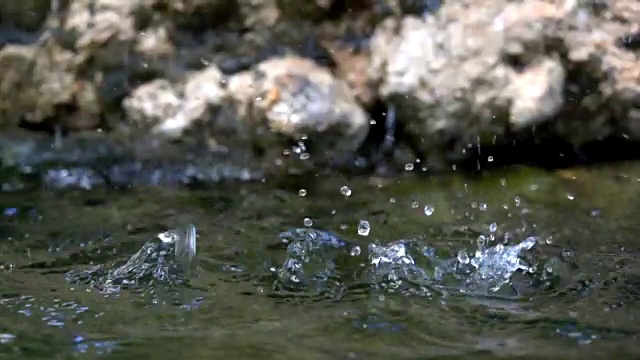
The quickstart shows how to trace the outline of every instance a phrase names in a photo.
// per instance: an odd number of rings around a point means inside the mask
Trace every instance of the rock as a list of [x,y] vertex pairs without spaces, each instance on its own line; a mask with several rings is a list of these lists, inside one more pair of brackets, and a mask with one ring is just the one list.
[[264,28],[272,26],[276,23],[280,15],[280,13],[275,0],[238,0],[239,10],[242,16],[244,25],[248,28]]
[[179,112],[182,105],[182,100],[169,81],[165,79],[157,79],[135,88],[129,96],[124,100],[122,105],[128,120],[133,122],[139,128],[148,129],[153,127],[167,119],[175,117]]
[[164,118],[152,131],[174,138],[181,136],[187,130],[199,124],[211,131],[216,138],[223,140],[227,135],[237,140],[240,133],[239,126],[239,121],[234,111],[227,102],[226,78],[217,67],[211,65],[204,69],[189,73],[182,86],[182,96],[179,107],[173,115]]
[[238,18],[239,14],[239,8],[237,0],[160,0],[156,2],[156,8],[164,6],[167,7],[167,14],[169,19],[179,28],[193,30],[198,30],[213,29],[229,22],[231,19]]
[[170,76],[174,73],[180,73],[180,65],[176,71],[175,61],[178,51],[171,38],[171,28],[170,23],[164,22],[163,23],[151,25],[138,33],[132,45],[132,57],[129,68],[130,76],[136,79],[163,77]]
[[40,123],[56,114],[56,110],[59,105],[72,103],[77,90],[75,73],[78,65],[74,53],[60,48],[54,44],[50,44],[40,49],[32,46],[22,45],[10,45],[3,47],[0,51],[0,67],[2,71],[0,75],[0,116],[15,125],[21,120],[31,123]]
[[[420,150],[432,154],[434,159],[464,157],[469,147],[493,144],[512,135],[538,129],[537,136],[557,136],[578,145],[612,135],[631,124],[640,94],[637,54],[621,48],[615,41],[635,28],[612,14],[622,6],[617,3],[604,11],[598,11],[576,1],[550,2],[528,1],[469,1],[445,2],[437,12],[420,17],[408,16],[401,19],[388,19],[379,26],[372,40],[372,60],[369,72],[381,96],[396,106],[398,118]],[[627,2],[628,9],[637,8],[636,2]],[[471,8],[475,9],[472,16],[466,16]]]
[[369,109],[377,99],[377,94],[375,90],[371,85],[371,78],[368,69],[370,62],[370,53],[365,49],[358,49],[333,43],[325,42],[323,45],[328,48],[336,64],[336,76],[345,81],[360,104]]
[[367,134],[369,125],[368,116],[358,104],[345,83],[335,78],[329,71],[310,60],[295,56],[288,56],[266,60],[257,65],[250,71],[240,73],[231,77],[228,84],[229,93],[236,103],[240,117],[246,121],[256,134],[256,140],[268,149],[274,141],[273,134],[306,144],[297,149],[306,156],[310,154],[312,159],[320,163],[337,159],[351,155],[359,148]]
[[89,52],[93,60],[105,65],[117,65],[123,63],[123,57],[128,54],[131,41],[135,39],[137,32],[134,14],[139,8],[141,0],[136,0],[123,2],[115,0],[76,0],[70,2],[62,29],[64,33],[64,38],[77,52]]
[[27,31],[36,31],[40,29],[44,23],[47,16],[51,8],[51,0],[26,0],[24,1],[4,1],[0,2],[0,23],[6,26],[10,26]]
[[531,65],[517,77],[514,77],[513,82],[505,89],[506,95],[512,101],[510,109],[510,123],[511,129],[519,130],[526,127],[531,127],[545,120],[550,118],[558,112],[562,106],[564,101],[564,97],[563,93],[566,75],[563,67],[559,60],[551,58],[545,58],[536,63]]

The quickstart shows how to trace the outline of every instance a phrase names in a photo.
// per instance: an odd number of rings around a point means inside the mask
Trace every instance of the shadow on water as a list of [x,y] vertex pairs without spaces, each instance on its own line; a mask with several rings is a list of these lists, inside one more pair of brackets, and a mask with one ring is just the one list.
[[[277,359],[373,359],[482,358],[505,357],[565,359],[617,357],[630,359],[638,355],[640,268],[637,263],[640,207],[640,167],[637,162],[551,171],[527,169],[494,170],[472,178],[456,175],[428,179],[408,177],[382,181],[326,176],[280,186],[265,184],[220,185],[206,190],[139,188],[130,190],[52,191],[16,191],[0,195],[0,238],[0,357],[33,359],[92,358],[116,359],[135,358],[166,359],[184,358]],[[193,223],[198,230],[197,254],[188,277],[171,259],[171,250],[151,245],[159,233]]]

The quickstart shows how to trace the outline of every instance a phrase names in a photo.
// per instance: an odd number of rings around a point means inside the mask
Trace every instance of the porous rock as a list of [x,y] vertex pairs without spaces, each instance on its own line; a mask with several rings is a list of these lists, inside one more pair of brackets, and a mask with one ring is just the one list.
[[[258,135],[258,141],[262,141],[265,147],[272,140],[267,132],[259,130],[264,127],[271,133],[307,144],[301,153],[309,153],[311,157],[319,161],[335,160],[354,153],[362,143],[367,134],[369,123],[367,114],[360,106],[344,82],[334,77],[331,72],[308,59],[295,56],[287,56],[268,59],[260,63],[249,71],[236,74],[229,79],[229,94],[234,98],[240,115]],[[312,146],[314,150],[307,151],[308,146]]]
[[536,136],[556,135],[577,145],[621,132],[638,132],[628,129],[635,121],[640,94],[638,54],[620,47],[618,39],[638,27],[619,16],[629,17],[638,2],[617,2],[609,6],[575,1],[494,0],[445,2],[439,10],[421,17],[409,16],[399,19],[388,19],[379,26],[372,40],[372,61],[369,71],[381,96],[397,107],[399,119],[422,151],[433,154],[435,158],[465,156],[468,147],[494,143],[515,133],[545,129]]

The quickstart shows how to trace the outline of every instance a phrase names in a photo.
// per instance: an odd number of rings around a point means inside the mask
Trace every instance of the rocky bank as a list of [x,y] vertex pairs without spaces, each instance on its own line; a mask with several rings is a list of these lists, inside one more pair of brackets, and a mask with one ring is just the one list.
[[417,168],[435,168],[470,157],[478,148],[529,140],[559,139],[577,148],[591,142],[610,137],[640,140],[640,5],[635,0],[496,0],[420,1],[390,0],[320,0],[310,1],[266,0],[178,0],[32,0],[0,3],[0,125],[4,130],[19,127],[75,132],[98,131],[120,139],[197,143],[202,153],[230,154],[231,158],[265,169],[311,166],[375,164],[384,158],[401,168],[417,159]]

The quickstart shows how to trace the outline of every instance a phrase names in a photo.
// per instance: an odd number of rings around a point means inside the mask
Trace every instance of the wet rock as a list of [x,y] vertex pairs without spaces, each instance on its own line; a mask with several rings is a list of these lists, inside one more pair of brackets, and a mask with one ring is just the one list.
[[257,140],[267,149],[273,138],[269,133],[305,143],[300,152],[310,154],[313,159],[320,161],[337,158],[352,153],[360,146],[367,134],[369,123],[367,115],[357,102],[345,83],[337,79],[326,69],[319,66],[310,60],[294,56],[287,56],[264,61],[250,71],[240,73],[231,77],[228,86],[229,91],[237,105],[239,114],[255,132]]
[[[612,12],[621,5],[616,4],[603,12],[578,2],[496,1],[445,2],[437,12],[420,17],[410,16],[400,19],[388,19],[379,26],[372,40],[372,63],[369,70],[382,98],[397,106],[398,118],[420,150],[431,154],[431,158],[447,161],[466,156],[468,147],[493,144],[514,134],[538,129],[537,136],[558,136],[577,145],[615,134],[632,123],[640,94],[637,55],[616,45],[616,39],[636,27],[617,19]],[[466,16],[471,8],[475,9],[472,16]]]
[[205,186],[226,181],[256,181],[262,179],[264,173],[257,165],[248,161],[239,152],[227,153],[202,150],[202,146],[195,142],[175,144],[156,137],[117,138],[112,135],[85,133],[74,134],[67,137],[57,138],[25,132],[0,133],[0,168],[3,172],[0,177],[0,184],[7,180],[4,175],[18,175],[16,190],[31,186],[40,187],[44,185],[54,189],[71,188],[89,189],[100,186],[130,187],[135,186]]

